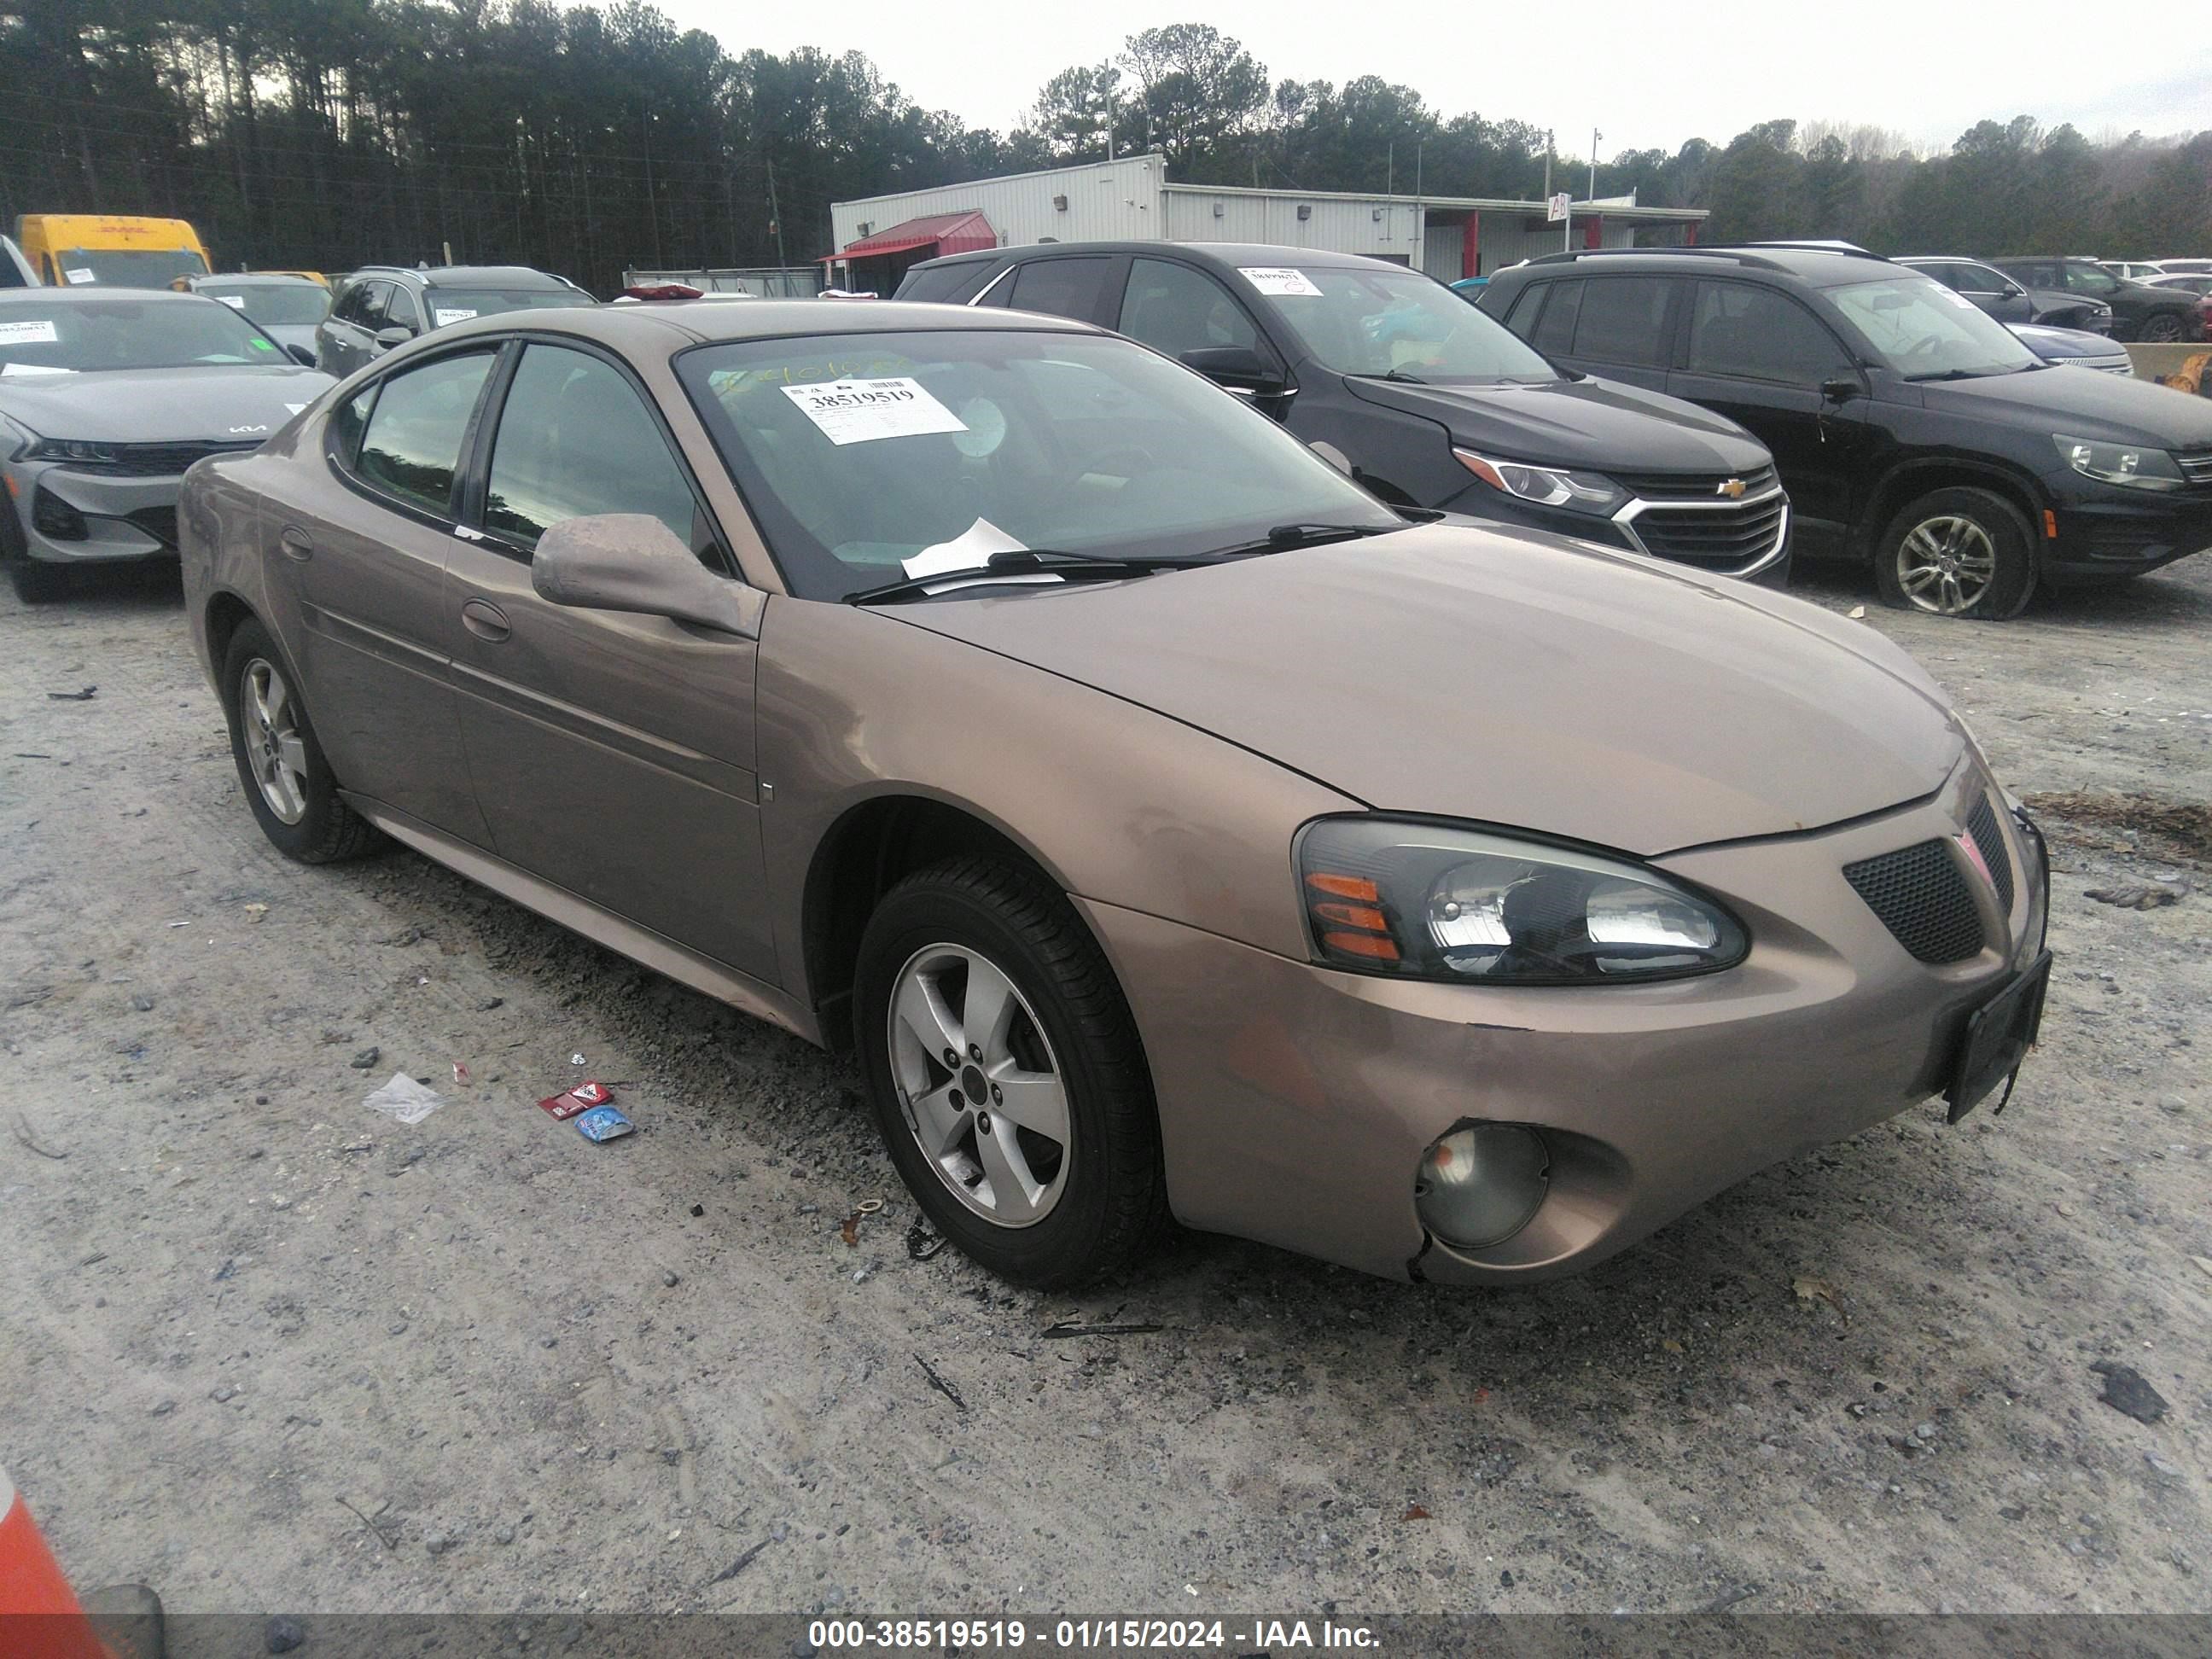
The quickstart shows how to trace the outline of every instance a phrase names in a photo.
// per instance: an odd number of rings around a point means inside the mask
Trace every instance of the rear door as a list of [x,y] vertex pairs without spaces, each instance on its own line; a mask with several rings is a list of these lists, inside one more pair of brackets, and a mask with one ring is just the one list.
[[453,668],[471,773],[495,850],[506,860],[595,905],[768,983],[779,981],[766,905],[755,756],[755,640],[661,617],[557,606],[537,596],[531,581],[531,553],[544,529],[572,517],[620,513],[656,516],[735,585],[734,565],[661,419],[621,361],[573,343],[533,338],[509,345],[495,419],[485,422],[465,531],[452,549],[443,608],[463,634]]
[[464,757],[450,663],[460,631],[444,600],[446,558],[453,541],[455,483],[495,361],[493,350],[479,346],[411,364],[366,386],[334,413],[327,431],[328,485],[298,501],[272,503],[264,526],[276,541],[268,562],[274,580],[288,576],[298,599],[300,665],[319,736],[344,786],[479,846],[486,841]]
[[1772,452],[1802,537],[1838,550],[1844,528],[1852,520],[1856,471],[1865,459],[1864,396],[1832,401],[1821,390],[1826,381],[1848,380],[1863,390],[1863,380],[1842,342],[1804,304],[1779,289],[1753,283],[1705,279],[1696,283],[1689,310],[1683,366],[1670,374],[1664,390],[1727,416],[1751,431]]

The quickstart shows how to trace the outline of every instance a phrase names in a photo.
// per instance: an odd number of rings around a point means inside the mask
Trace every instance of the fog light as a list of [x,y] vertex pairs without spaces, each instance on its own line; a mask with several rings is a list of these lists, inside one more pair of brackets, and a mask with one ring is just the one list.
[[89,534],[84,516],[75,507],[41,485],[34,495],[33,518],[34,526],[44,535],[53,540],[84,540]]
[[1415,1185],[1417,1212],[1425,1228],[1445,1243],[1466,1249],[1500,1243],[1525,1227],[1540,1205],[1547,1190],[1548,1156],[1541,1138],[1532,1129],[1511,1125],[1486,1124],[1456,1129],[1432,1144],[1422,1158]]

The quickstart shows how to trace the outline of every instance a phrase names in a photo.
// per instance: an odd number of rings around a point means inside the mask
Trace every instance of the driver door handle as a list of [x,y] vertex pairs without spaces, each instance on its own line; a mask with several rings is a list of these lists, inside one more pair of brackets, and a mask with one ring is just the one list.
[[496,606],[480,598],[472,598],[465,602],[461,609],[463,624],[471,634],[488,641],[495,642],[505,641],[511,635],[511,625],[507,618]]
[[306,562],[313,556],[313,546],[312,538],[305,531],[295,526],[287,526],[280,532],[280,547],[288,556],[296,561]]

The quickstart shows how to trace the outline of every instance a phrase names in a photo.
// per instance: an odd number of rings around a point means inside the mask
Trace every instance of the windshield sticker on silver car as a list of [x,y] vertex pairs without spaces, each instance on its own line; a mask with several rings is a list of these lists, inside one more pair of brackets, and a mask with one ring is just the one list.
[[836,447],[907,435],[967,432],[970,428],[915,380],[903,378],[850,380],[780,388]]
[[1300,270],[1285,267],[1240,268],[1240,272],[1262,294],[1282,296],[1322,297],[1322,291]]
[[243,311],[246,303],[243,296],[223,295],[212,295],[222,303],[235,310]]
[[444,326],[474,319],[479,314],[476,308],[441,307],[433,309],[434,326]]
[[39,319],[16,322],[0,323],[0,345],[46,343],[58,343],[57,325],[53,320]]
[[91,268],[80,267],[65,270],[64,275],[67,283],[75,285],[94,283],[96,280],[96,272]]

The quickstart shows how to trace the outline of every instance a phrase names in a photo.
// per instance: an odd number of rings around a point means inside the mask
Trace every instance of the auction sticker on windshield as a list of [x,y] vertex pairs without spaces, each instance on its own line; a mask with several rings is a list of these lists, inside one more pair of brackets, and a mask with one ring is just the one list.
[[1304,272],[1295,268],[1261,267],[1258,268],[1240,268],[1240,272],[1262,294],[1281,296],[1322,297],[1322,292]]
[[433,308],[434,326],[445,326],[475,319],[479,313],[476,308]]
[[242,296],[218,295],[214,296],[221,302],[235,310],[243,311],[246,306],[246,301]]
[[852,380],[780,388],[835,446],[842,446],[900,436],[943,433],[966,433],[969,427],[911,377],[860,380]]
[[57,324],[51,320],[30,320],[19,322],[0,323],[0,345],[58,343]]
[[96,273],[92,268],[70,268],[64,272],[67,283],[73,285],[93,283],[96,279]]

